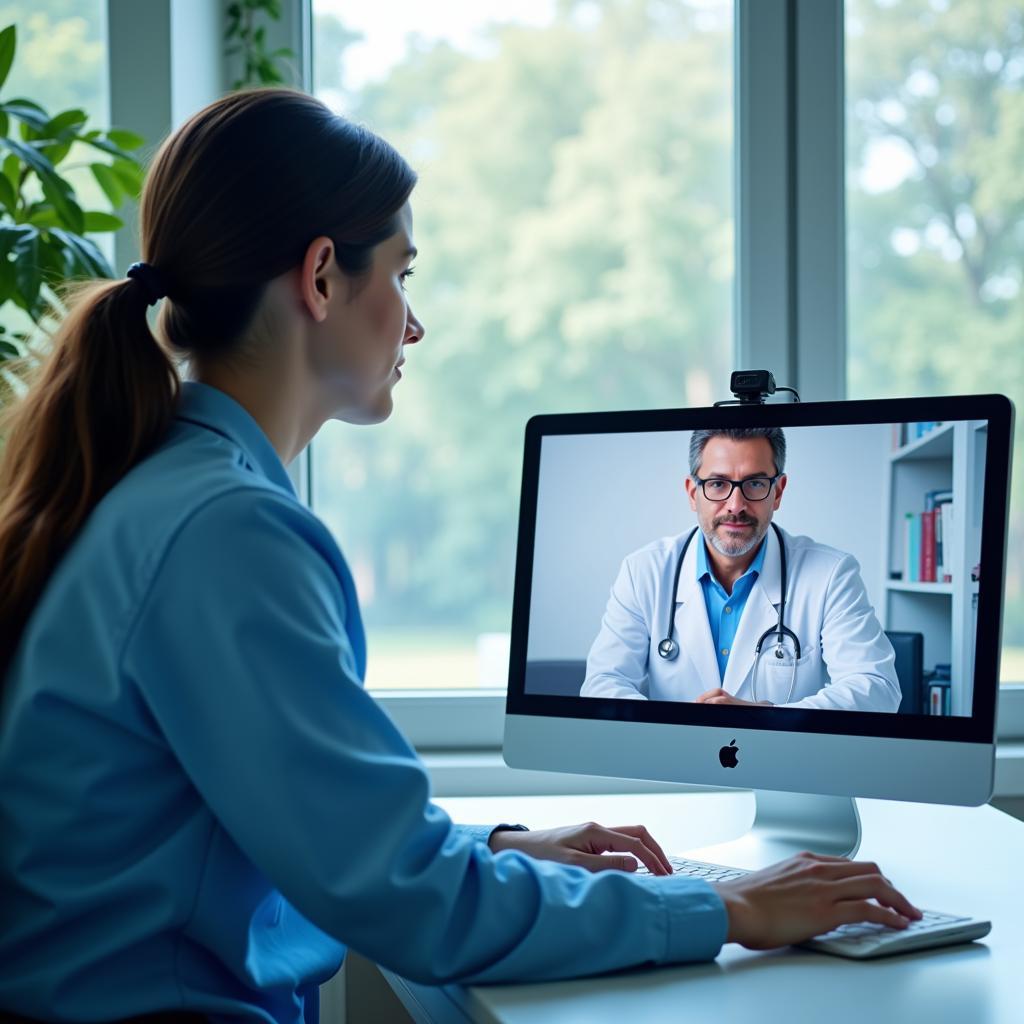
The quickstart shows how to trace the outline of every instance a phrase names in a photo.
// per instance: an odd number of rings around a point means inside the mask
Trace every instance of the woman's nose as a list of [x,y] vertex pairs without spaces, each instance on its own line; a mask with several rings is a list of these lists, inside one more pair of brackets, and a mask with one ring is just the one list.
[[421,340],[425,333],[425,328],[409,307],[407,311],[406,337],[405,344],[413,344]]

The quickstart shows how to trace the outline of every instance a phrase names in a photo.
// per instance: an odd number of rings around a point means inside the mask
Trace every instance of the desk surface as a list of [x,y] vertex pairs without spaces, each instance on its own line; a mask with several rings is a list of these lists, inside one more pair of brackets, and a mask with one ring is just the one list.
[[[767,1020],[833,1024],[919,1021],[982,1024],[1024,1023],[1024,824],[990,807],[964,808],[858,800],[864,836],[858,859],[872,859],[919,906],[990,919],[994,929],[982,942],[869,962],[855,962],[791,948],[763,954],[727,944],[713,963],[629,971],[609,976],[543,984],[430,988],[387,976],[416,1021],[504,1024],[600,1024]],[[458,821],[518,820],[537,828],[593,820],[609,825],[645,823],[668,852],[680,854],[739,836],[753,817],[751,793],[718,792],[689,794],[546,797],[452,798],[437,800]]]

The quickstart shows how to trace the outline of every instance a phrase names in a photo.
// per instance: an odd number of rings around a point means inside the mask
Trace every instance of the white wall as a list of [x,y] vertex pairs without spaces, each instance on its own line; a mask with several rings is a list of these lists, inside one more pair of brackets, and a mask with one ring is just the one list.
[[[572,435],[548,437],[542,441],[528,655],[530,659],[585,658],[599,627],[610,587],[625,555],[659,537],[680,533],[697,525],[685,494],[690,431],[634,434]],[[853,554],[859,560],[871,600],[881,609],[884,513],[882,498],[891,432],[889,425],[786,428],[788,486],[775,519],[788,532],[807,535]]]

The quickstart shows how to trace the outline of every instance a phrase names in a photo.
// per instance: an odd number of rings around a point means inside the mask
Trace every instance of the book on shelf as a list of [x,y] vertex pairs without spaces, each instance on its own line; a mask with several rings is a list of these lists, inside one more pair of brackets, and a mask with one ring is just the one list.
[[952,560],[952,537],[953,507],[952,492],[946,488],[925,493],[925,508],[921,513],[907,512],[904,517],[904,556],[903,579],[908,582],[935,583],[948,583],[953,581]]
[[929,678],[926,689],[926,704],[925,713],[931,715],[951,715],[951,666],[948,662],[943,664],[937,664],[932,672],[928,674]]
[[936,582],[936,513],[933,508],[920,513],[921,524],[919,558],[919,578],[921,582]]
[[944,716],[951,714],[951,682],[947,681],[935,681],[928,685],[928,714]]
[[905,555],[903,577],[906,582],[918,582],[920,565],[920,519],[918,514],[907,512],[904,518],[904,549]]

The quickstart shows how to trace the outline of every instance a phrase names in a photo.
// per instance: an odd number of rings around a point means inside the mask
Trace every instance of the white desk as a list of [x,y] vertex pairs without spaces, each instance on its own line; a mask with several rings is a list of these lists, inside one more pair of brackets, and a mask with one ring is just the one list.
[[[484,1024],[662,1024],[666,1022],[751,1021],[821,1024],[909,1024],[1021,1024],[1024,1020],[1024,824],[989,807],[964,808],[858,800],[864,835],[858,858],[877,860],[888,877],[921,907],[964,913],[993,921],[993,932],[979,943],[860,963],[795,949],[758,953],[727,944],[714,963],[631,971],[589,979],[539,984],[430,988],[382,972],[417,1024]],[[679,795],[459,798],[437,800],[458,822],[519,821],[536,828],[593,820],[609,825],[645,823],[668,852],[679,854],[740,835],[753,815],[750,793],[719,792]]]

